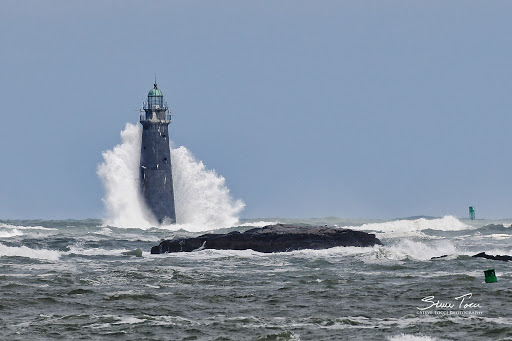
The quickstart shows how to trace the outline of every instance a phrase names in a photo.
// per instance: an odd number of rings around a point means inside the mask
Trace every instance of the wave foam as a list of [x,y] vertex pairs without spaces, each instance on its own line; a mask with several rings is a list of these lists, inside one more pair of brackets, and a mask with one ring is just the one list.
[[86,248],[83,246],[83,242],[78,242],[74,244],[67,247],[70,249],[64,254],[69,255],[75,254],[73,255],[90,256],[119,256],[123,255],[123,252],[127,252],[132,250],[124,249],[113,249],[91,248]]
[[390,341],[441,341],[443,340],[437,338],[424,335],[421,334],[417,335],[405,334],[404,333],[397,335],[386,338]]
[[418,260],[429,260],[433,257],[439,257],[445,255],[453,255],[458,253],[456,247],[450,242],[446,240],[437,241],[428,245],[422,242],[415,241],[406,239],[407,240],[400,240],[397,244],[384,247],[393,257],[395,259],[401,259],[412,258]]
[[107,227],[102,228],[100,231],[95,232],[95,234],[106,236],[112,236],[113,231],[111,231],[113,230]]
[[276,221],[256,221],[254,222],[248,222],[238,225],[240,227],[264,227],[266,226],[278,224],[278,222]]
[[422,231],[430,229],[432,230],[447,231],[453,231],[470,230],[475,228],[461,222],[456,218],[452,216],[446,216],[439,219],[428,219],[422,218],[414,220],[399,220],[380,223],[365,224],[361,226],[351,227],[350,228],[359,230],[374,231],[378,237],[385,237],[390,238],[397,237],[426,236]]
[[450,242],[445,240],[437,241],[428,244],[421,242],[405,239],[393,245],[387,245],[385,246],[377,245],[370,247],[336,247],[320,250],[300,250],[290,252],[290,255],[313,257],[334,257],[341,256],[345,257],[355,256],[360,258],[366,262],[373,262],[376,260],[394,260],[399,261],[407,259],[412,259],[421,261],[425,261],[429,260],[433,257],[438,257],[444,255],[454,255],[459,253],[455,246]]
[[0,228],[14,229],[19,230],[39,230],[52,231],[59,230],[55,228],[51,228],[40,226],[27,226],[6,224],[4,223],[0,223]]
[[0,238],[9,238],[23,235],[23,232],[19,231],[16,229],[10,229],[12,230],[4,231],[0,231]]
[[0,243],[0,257],[4,256],[11,257],[22,257],[36,259],[40,259],[54,261],[58,260],[60,257],[60,252],[51,250],[47,250],[43,249],[39,250],[32,249],[25,246],[16,247],[12,247],[6,246]]

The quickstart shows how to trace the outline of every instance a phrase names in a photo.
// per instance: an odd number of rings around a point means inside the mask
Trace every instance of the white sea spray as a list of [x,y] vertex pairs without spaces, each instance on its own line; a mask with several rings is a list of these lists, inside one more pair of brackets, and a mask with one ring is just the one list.
[[131,227],[148,228],[155,224],[154,223],[147,212],[140,194],[138,182],[138,173],[140,158],[140,152],[141,130],[139,126],[127,123],[121,134],[122,143],[116,146],[111,150],[103,152],[104,162],[98,166],[97,173],[101,180],[105,188],[105,196],[103,200],[105,206],[106,214],[104,221],[105,225],[120,227]]
[[54,250],[40,249],[34,249],[24,246],[15,247],[17,246],[7,246],[0,243],[0,257],[4,256],[13,257],[20,257],[53,261],[55,261],[59,259],[62,254],[58,251]]
[[[217,174],[215,170],[207,169],[203,162],[197,160],[184,146],[171,149],[171,156],[177,225],[159,226],[163,228],[174,230],[183,229],[191,231],[201,231],[233,226],[237,224],[239,215],[245,205],[242,200],[233,199],[223,177]],[[124,228],[135,227],[146,229],[157,225],[145,205],[139,190],[138,177],[140,157],[141,126],[127,123],[121,134],[122,143],[103,153],[104,160],[98,167],[97,172],[105,188],[105,195],[103,199],[106,213],[103,224]]]
[[364,224],[360,226],[354,226],[349,228],[360,230],[376,232],[377,237],[391,238],[402,237],[424,237],[426,236],[423,231],[427,230],[448,231],[455,231],[470,230],[474,229],[473,227],[465,224],[452,216],[446,216],[442,218],[432,219],[421,218],[412,220],[406,219],[375,223]]

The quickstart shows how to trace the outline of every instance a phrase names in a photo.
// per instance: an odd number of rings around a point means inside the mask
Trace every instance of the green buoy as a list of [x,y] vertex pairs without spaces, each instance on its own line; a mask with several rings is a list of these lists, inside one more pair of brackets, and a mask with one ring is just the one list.
[[469,218],[472,220],[476,219],[475,218],[475,210],[473,206],[470,206],[469,209]]
[[497,282],[497,278],[495,274],[495,269],[491,269],[484,271],[485,277],[485,281],[486,283],[490,283]]

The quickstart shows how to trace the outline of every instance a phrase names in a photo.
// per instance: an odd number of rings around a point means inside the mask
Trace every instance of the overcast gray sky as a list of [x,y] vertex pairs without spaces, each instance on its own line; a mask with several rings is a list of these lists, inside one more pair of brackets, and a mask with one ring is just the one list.
[[120,143],[119,133],[127,122],[137,122],[139,108],[153,82],[154,73],[175,116],[170,132],[176,146],[185,145],[199,159],[225,177],[234,197],[243,199],[247,205],[242,217],[321,217],[325,216],[389,218],[424,214],[438,216],[449,214],[466,217],[468,205],[476,205],[477,216],[492,218],[512,217],[511,149],[512,141],[512,86],[512,2],[498,1],[36,1],[2,1],[0,8],[0,92],[1,114],[0,218],[80,218],[101,216],[103,190],[95,171],[102,152]]

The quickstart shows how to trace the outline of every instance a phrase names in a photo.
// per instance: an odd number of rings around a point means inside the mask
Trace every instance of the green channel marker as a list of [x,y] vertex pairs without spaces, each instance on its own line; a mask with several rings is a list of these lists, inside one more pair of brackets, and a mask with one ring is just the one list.
[[475,218],[475,208],[472,206],[470,206],[469,209],[469,218],[472,220],[476,219]]
[[484,271],[485,277],[485,281],[486,283],[490,283],[497,282],[497,278],[495,274],[495,269],[491,269]]

